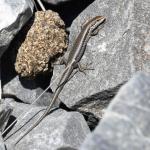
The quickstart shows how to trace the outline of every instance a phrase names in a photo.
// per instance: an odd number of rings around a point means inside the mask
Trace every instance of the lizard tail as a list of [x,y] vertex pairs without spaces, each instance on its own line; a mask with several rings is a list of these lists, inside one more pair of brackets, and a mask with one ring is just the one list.
[[63,88],[63,86],[62,86],[58,89],[56,90],[58,91],[56,91],[52,100],[50,104],[44,113],[39,119],[40,120],[36,120],[38,121],[32,126],[22,135],[21,136],[16,142],[15,145],[16,146],[23,138],[24,137],[33,129],[43,120],[50,111],[53,105],[57,99],[60,92]]

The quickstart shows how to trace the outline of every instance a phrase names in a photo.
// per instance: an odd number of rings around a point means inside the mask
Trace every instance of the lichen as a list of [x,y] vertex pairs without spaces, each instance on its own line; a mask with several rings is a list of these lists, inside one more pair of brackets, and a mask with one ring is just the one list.
[[22,43],[18,51],[15,64],[15,69],[19,75],[20,74],[23,77],[34,77],[38,74],[48,72],[50,68],[50,63],[54,58],[60,54],[63,54],[64,51],[67,47],[67,43],[66,38],[67,40],[67,35],[64,29],[65,28],[65,24],[64,23],[59,16],[58,13],[48,10],[46,11],[38,11],[35,13],[35,17],[34,22],[31,27],[27,34],[25,41]]

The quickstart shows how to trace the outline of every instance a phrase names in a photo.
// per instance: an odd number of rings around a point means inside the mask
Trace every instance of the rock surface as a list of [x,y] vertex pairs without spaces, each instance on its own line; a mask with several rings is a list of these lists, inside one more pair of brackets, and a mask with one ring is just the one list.
[[130,80],[127,84],[123,86],[117,95],[110,104],[103,118],[98,126],[95,130],[85,141],[80,150],[128,150],[126,149],[135,150],[148,150],[150,146],[150,131],[149,133],[150,127],[149,128],[150,120],[149,116],[150,108],[150,102],[149,104],[150,96],[150,78],[149,74],[139,73]]
[[[49,150],[50,147],[52,149],[50,150],[55,150],[64,147],[76,148],[79,147],[87,135],[90,131],[83,117],[80,113],[76,112],[67,112],[64,110],[60,109],[54,111],[50,114],[36,127],[26,136],[17,144],[16,149],[17,150],[30,150],[34,149],[39,150]],[[8,150],[25,131],[35,122],[35,118],[37,120],[43,113],[43,111],[44,107],[39,107],[31,106],[27,104],[22,104],[9,100],[10,104],[12,104],[15,108],[15,112],[14,110],[13,114],[15,117],[20,116],[21,113],[22,115],[22,110],[24,110],[24,112],[29,111],[32,107],[32,111],[27,115],[26,116],[21,123],[21,126],[19,122],[18,124],[20,125],[15,126],[12,131],[10,131],[8,135],[5,138],[10,137],[10,138],[6,140],[6,144],[8,148]],[[22,127],[22,129],[11,136],[11,138],[10,135],[19,128],[26,122],[30,119],[31,117],[32,119],[26,125]],[[38,114],[36,113],[39,112]]]
[[43,1],[48,3],[51,4],[56,5],[60,3],[71,1],[72,0],[43,0]]
[[7,1],[5,0],[1,0],[0,3],[0,58],[4,52],[8,47],[10,43],[14,37],[22,27],[32,15],[33,13],[33,4],[31,0],[11,0]]
[[4,103],[4,100],[0,100],[0,131],[2,132],[6,126],[6,125],[11,114],[13,110],[13,108],[7,103],[8,104]]
[[[150,8],[150,4],[148,0],[140,1],[142,0],[119,0],[121,1],[115,0],[97,0],[84,10],[74,21],[71,27],[70,38],[70,42],[69,49],[71,49],[76,37],[81,29],[81,25],[86,21],[95,16],[101,15],[106,17],[106,21],[101,29],[98,34],[90,39],[87,45],[86,51],[82,59],[81,64],[86,64],[93,63],[89,67],[95,70],[87,70],[85,75],[79,72],[65,85],[64,89],[60,95],[60,99],[69,107],[72,107],[81,101],[85,98],[89,98],[91,95],[96,94],[110,88],[117,87],[118,85],[131,78],[134,73],[140,70],[142,70],[146,72],[150,72],[150,46],[149,42],[150,36]],[[56,66],[54,72],[53,80],[63,71],[64,67]],[[56,89],[57,83],[51,88],[54,90]]]
[[0,134],[0,150],[6,150],[5,147],[5,145],[3,139],[1,135],[1,132]]
[[[4,97],[15,97],[24,102],[25,103],[30,103],[30,104],[38,98],[45,89],[43,89],[37,84],[35,80],[28,80],[21,78],[18,77],[20,76],[16,76],[3,86],[3,93]],[[48,106],[53,96],[51,92],[50,94],[49,90],[48,92],[46,92],[33,104],[40,106]],[[54,104],[57,104],[53,106],[58,106],[59,104],[59,100]]]
[[77,150],[77,149],[70,147],[64,147],[66,146],[56,149],[58,150]]
[[[70,108],[72,109],[83,113],[87,113],[92,112],[93,115],[99,119],[101,119],[103,116],[104,112],[108,105],[116,94],[121,86],[123,85],[121,84],[116,87],[108,89],[90,96],[90,97],[82,99],[82,100],[77,103],[72,107]],[[89,120],[90,122],[90,119]]]

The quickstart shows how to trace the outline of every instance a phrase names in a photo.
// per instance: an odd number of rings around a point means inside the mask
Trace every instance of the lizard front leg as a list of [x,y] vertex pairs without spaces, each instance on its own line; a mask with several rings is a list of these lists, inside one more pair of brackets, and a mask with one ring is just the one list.
[[88,63],[84,65],[82,65],[79,63],[78,62],[78,67],[79,71],[85,74],[86,75],[85,69],[86,70],[94,70],[94,68],[87,67],[89,66],[93,63]]
[[65,65],[66,67],[67,63],[67,59],[66,61],[65,57],[61,57],[57,62],[52,64],[54,68],[55,65]]

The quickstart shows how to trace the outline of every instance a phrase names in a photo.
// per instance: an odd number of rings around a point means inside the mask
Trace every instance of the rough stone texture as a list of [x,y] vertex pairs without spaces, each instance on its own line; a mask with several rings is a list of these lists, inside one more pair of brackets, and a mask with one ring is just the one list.
[[4,103],[4,100],[0,100],[0,131],[2,132],[4,129],[6,125],[11,114],[13,110],[13,108],[8,104]]
[[150,135],[150,126],[149,128],[150,120],[149,116],[150,110],[150,78],[149,74],[139,73],[130,80],[127,84],[123,86],[117,95],[110,104],[103,118],[98,126],[95,130],[85,141],[80,150],[128,150],[126,149],[135,150],[149,150],[150,144],[150,139],[149,141]]
[[[36,127],[26,136],[17,144],[16,149],[17,150],[30,150],[34,149],[39,150],[50,150],[48,149],[54,150],[58,149],[62,147],[66,147],[75,148],[79,147],[87,135],[90,131],[83,117],[80,113],[76,112],[67,112],[63,110],[59,109],[54,111],[50,114]],[[36,121],[43,113],[43,111],[40,112],[39,111],[45,108],[41,107],[37,107],[26,104],[22,104],[14,102],[9,100],[10,104],[14,105],[15,109],[13,113],[14,116],[17,116],[23,113],[22,109],[24,112],[29,111],[32,107],[32,111],[27,115],[26,116],[21,123],[22,124],[26,123],[32,116],[32,120],[30,120],[28,124],[25,125],[22,129],[11,136],[10,135],[20,127],[21,127],[20,122],[19,125],[16,124],[6,137],[6,146],[7,144],[8,150],[16,141],[30,126],[34,124],[36,118]],[[37,115],[34,115],[38,112],[39,112]],[[7,139],[9,136],[11,138]],[[35,116],[33,119],[33,115]]]
[[3,53],[8,47],[10,43],[14,37],[22,27],[32,15],[33,13],[33,4],[31,0],[1,0],[0,3],[0,57],[1,57]]
[[[3,93],[4,97],[15,97],[26,103],[32,103],[35,99],[41,95],[41,94],[45,89],[44,90],[40,87],[37,84],[35,80],[28,80],[21,78],[19,80],[19,76],[16,76],[3,86]],[[43,106],[48,106],[53,96],[53,94],[49,92],[45,92],[34,104],[36,105]],[[59,99],[55,104],[54,106],[58,106],[59,104]]]
[[61,19],[57,13],[50,10],[48,10],[44,12],[43,11],[39,11],[35,13],[35,17],[34,22],[32,26],[28,32],[25,40],[22,44],[18,51],[15,66],[16,71],[23,77],[34,77],[38,74],[47,72],[49,71],[51,66],[49,65],[52,64],[48,61],[52,61],[56,56],[57,55],[63,54],[64,51],[67,47],[66,38],[67,40],[67,35],[64,30],[65,26],[64,22]]
[[[92,114],[99,119],[101,119],[103,117],[104,113],[105,110],[108,105],[111,101],[118,91],[121,85],[122,87],[122,84],[121,84],[116,87],[106,90],[103,91],[90,96],[90,97],[82,99],[82,100],[77,103],[72,107],[71,108],[77,111],[79,111],[83,113],[87,113],[91,112],[93,113],[89,115],[93,115]],[[89,122],[90,124],[90,120],[89,118]]]
[[77,149],[69,147],[64,147],[66,146],[56,149],[58,150],[77,150]]
[[[92,37],[88,42],[85,54],[82,59],[81,64],[93,63],[89,67],[95,69],[86,71],[86,76],[82,73],[78,73],[66,84],[64,89],[60,95],[60,99],[69,107],[71,107],[80,102],[84,98],[89,98],[91,95],[96,94],[102,91],[116,86],[132,77],[133,73],[137,72],[138,70],[142,70],[146,72],[150,72],[150,46],[149,42],[150,36],[150,5],[149,0],[145,0],[143,1],[139,0],[133,1],[135,0],[96,0],[79,15],[73,23],[71,28],[70,37],[70,41],[69,50],[81,29],[81,25],[90,18],[99,15],[106,16],[106,22],[103,27],[99,32],[97,36]],[[57,66],[54,71],[54,79],[62,72],[64,68]],[[55,90],[57,84],[51,88]]]
[[56,5],[60,3],[71,1],[72,0],[43,0],[43,1],[48,3],[51,4]]
[[5,147],[3,139],[1,135],[1,132],[0,135],[0,150],[6,150]]
[[[41,76],[34,78],[36,79],[28,80],[27,78],[23,78],[19,77],[15,71],[14,67],[14,63],[15,59],[14,54],[12,48],[10,51],[8,48],[8,51],[4,53],[4,54],[1,60],[2,73],[1,77],[2,81],[3,97],[6,98],[15,98],[16,100],[20,100],[24,102],[25,103],[32,103],[46,88],[49,84],[50,78],[51,78],[51,74],[45,75],[39,75]],[[51,90],[48,90],[48,92],[44,93],[42,97],[35,103],[35,105],[44,106],[48,106],[50,101],[52,98],[52,94]],[[12,47],[16,47],[14,46],[18,44],[13,42],[11,44]],[[18,36],[18,34],[15,38],[21,38],[22,37],[19,32],[19,37]],[[59,99],[56,103],[57,107],[59,103]],[[16,39],[15,41],[16,43]]]

